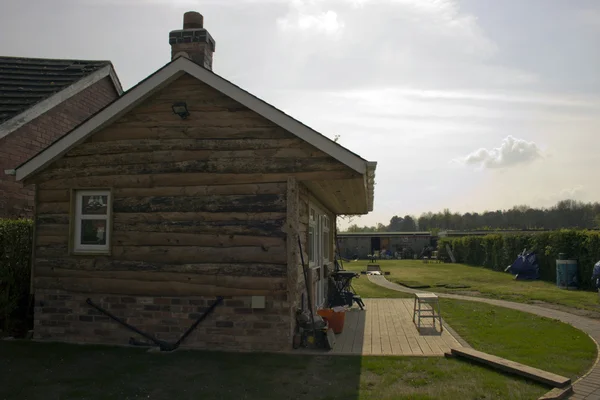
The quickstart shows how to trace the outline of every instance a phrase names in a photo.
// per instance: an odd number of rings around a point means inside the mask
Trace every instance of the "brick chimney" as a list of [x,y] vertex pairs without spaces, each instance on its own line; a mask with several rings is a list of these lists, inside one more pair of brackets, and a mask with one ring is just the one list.
[[171,60],[180,55],[184,55],[205,68],[212,70],[212,64],[213,54],[215,50],[215,42],[207,30],[203,28],[203,16],[197,12],[192,11],[184,13],[183,24],[183,29],[171,31],[169,35],[169,42],[171,46]]

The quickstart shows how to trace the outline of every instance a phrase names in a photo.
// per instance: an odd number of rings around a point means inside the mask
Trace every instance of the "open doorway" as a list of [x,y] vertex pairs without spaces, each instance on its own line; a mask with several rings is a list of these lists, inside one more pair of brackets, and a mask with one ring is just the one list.
[[375,252],[380,250],[381,242],[380,237],[372,237],[371,240],[371,254],[374,254]]

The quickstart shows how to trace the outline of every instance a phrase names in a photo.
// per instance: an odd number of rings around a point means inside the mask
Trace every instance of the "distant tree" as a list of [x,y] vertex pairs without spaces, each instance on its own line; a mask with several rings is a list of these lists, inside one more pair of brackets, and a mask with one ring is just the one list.
[[355,224],[349,227],[348,231],[364,232],[387,231],[413,231],[417,230],[425,231],[454,230],[479,230],[544,229],[576,228],[583,229],[600,229],[600,203],[585,203],[578,201],[568,199],[559,201],[555,206],[548,208],[532,208],[526,205],[518,205],[506,210],[485,211],[481,213],[452,213],[448,208],[436,213],[430,212],[421,214],[417,220],[413,217],[407,215],[403,217],[396,215],[392,218],[387,226],[380,223],[375,226],[367,227],[359,227]]
[[413,232],[417,231],[417,225],[415,221],[411,216],[407,215],[402,219],[402,223],[400,231],[405,232]]
[[388,226],[388,231],[395,232],[397,232],[402,231],[403,223],[403,218],[397,216],[393,216],[390,221],[390,222]]

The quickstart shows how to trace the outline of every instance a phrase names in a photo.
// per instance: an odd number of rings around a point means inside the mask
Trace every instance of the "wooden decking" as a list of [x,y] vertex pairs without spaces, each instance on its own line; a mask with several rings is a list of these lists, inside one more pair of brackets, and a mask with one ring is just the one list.
[[[439,325],[434,329],[429,321],[419,332],[412,321],[413,299],[364,299],[366,310],[362,311],[355,307],[346,313],[344,331],[336,336],[335,348],[328,353],[333,354],[374,355],[407,356],[442,356],[452,348],[457,348],[462,346],[446,329],[440,334]],[[442,309],[442,319],[444,310]]]

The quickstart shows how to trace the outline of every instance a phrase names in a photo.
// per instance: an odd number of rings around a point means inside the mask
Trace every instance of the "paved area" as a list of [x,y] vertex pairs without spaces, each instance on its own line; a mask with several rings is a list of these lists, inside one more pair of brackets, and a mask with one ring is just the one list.
[[447,328],[446,323],[444,331],[440,333],[439,324],[433,327],[431,319],[425,322],[419,331],[412,321],[413,299],[363,299],[367,308],[363,311],[355,307],[347,312],[344,327],[344,331],[336,336],[336,343],[333,350],[328,354],[376,355],[405,356],[442,356],[453,347],[461,347],[460,343]]
[[[437,293],[440,298],[445,298],[461,300],[481,302],[526,312],[550,318],[556,319],[569,324],[585,332],[590,336],[598,343],[600,342],[600,322],[584,317],[578,316],[565,312],[527,304],[510,302],[508,301],[482,298],[442,293]],[[572,400],[600,400],[600,366],[597,362],[588,373],[573,384],[574,394],[569,398]],[[369,280],[378,285],[394,290],[410,293],[423,292],[421,291],[412,289],[390,282],[383,276],[368,276]]]

